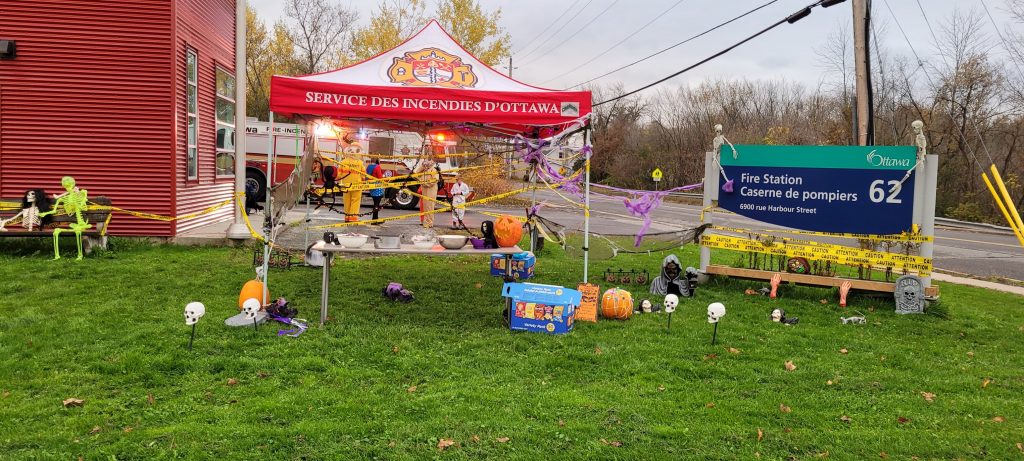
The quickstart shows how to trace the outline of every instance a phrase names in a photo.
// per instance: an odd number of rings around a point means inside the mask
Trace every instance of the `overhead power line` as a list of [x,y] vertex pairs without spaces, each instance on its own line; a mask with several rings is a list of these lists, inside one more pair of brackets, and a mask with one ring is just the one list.
[[565,21],[563,25],[554,30],[553,33],[525,54],[520,56],[521,60],[531,55],[541,48],[561,31],[586,9],[593,0],[588,0],[579,10],[567,20]]
[[810,14],[813,7],[817,6],[828,0],[819,0],[753,34],[734,44],[694,64],[650,84],[609,99],[594,104],[595,107],[627,97],[662,83],[708,62],[727,53],[732,50],[752,40],[785,23],[794,23]]
[[567,8],[547,26],[544,28],[525,45],[513,54],[521,52],[527,48],[533,43],[541,36],[543,35],[567,13],[581,0],[576,0]]
[[645,24],[627,36],[603,51],[596,54],[588,60],[577,66],[557,76],[541,82],[542,85],[546,83],[560,78],[588,65],[605,54],[616,48],[648,27],[659,19],[663,18],[668,13],[684,2],[686,0],[679,0],[668,8],[655,16]]
[[661,54],[702,36],[749,15],[770,5],[777,2],[779,0],[771,0],[744,13],[688,38],[682,41],[649,55],[603,74],[585,81],[571,86],[565,89],[576,88],[599,79],[615,73]]
[[[566,42],[575,37],[602,16],[621,0],[615,0],[611,3],[589,21],[574,32],[570,34],[562,41],[556,45],[548,49],[548,53],[560,47],[566,43]],[[543,53],[537,56],[525,63],[527,65],[546,55],[547,53]]]

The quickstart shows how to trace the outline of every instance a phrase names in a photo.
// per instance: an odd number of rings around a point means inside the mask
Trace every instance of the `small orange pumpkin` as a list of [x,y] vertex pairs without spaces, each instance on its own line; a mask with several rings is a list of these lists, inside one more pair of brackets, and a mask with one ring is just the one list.
[[495,221],[494,231],[495,239],[500,247],[512,247],[518,244],[522,237],[522,223],[511,215],[502,215]]
[[626,320],[630,318],[633,312],[633,301],[631,293],[625,290],[618,288],[613,288],[606,291],[602,296],[601,307],[602,316],[611,319]]
[[[252,298],[262,301],[263,297],[263,283],[256,279],[248,281],[244,284],[240,292],[238,304],[240,311],[245,300]],[[271,298],[268,291],[267,296],[268,303]]]

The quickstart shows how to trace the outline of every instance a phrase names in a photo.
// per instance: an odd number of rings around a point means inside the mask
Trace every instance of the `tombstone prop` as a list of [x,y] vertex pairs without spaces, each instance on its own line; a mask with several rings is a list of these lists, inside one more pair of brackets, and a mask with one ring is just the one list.
[[919,314],[924,312],[925,307],[924,288],[920,278],[915,275],[904,275],[896,280],[894,294],[897,314]]
[[184,311],[185,324],[191,326],[191,334],[188,346],[188,350],[191,351],[196,329],[196,325],[201,317],[205,316],[205,306],[200,302],[192,302],[187,304]]

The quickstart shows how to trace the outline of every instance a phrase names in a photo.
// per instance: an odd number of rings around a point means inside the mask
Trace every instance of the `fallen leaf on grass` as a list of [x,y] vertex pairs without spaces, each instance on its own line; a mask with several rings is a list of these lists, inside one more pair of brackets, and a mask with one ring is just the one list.
[[131,433],[133,430],[133,428],[131,427],[126,427],[122,430],[126,433]]
[[882,355],[880,358],[880,361],[883,362],[886,360],[886,356]]
[[437,446],[439,450],[444,450],[454,445],[456,445],[455,444],[454,440],[450,439],[440,439]]
[[711,353],[704,356],[703,355],[703,360],[707,361],[708,360],[712,360],[717,358],[718,357],[717,354],[713,353]]
[[479,436],[475,434],[471,438],[473,442],[478,442],[481,440]]
[[900,424],[905,424],[910,422],[911,421],[907,418],[902,416],[900,416],[897,418],[897,422]]
[[100,426],[95,426],[90,430],[89,434],[92,435],[99,433],[101,430]]
[[497,442],[502,443],[506,443],[511,439],[508,437],[500,437],[496,439]]
[[839,350],[839,353],[844,354],[844,355],[849,353],[848,349],[844,348],[843,348]]
[[560,419],[558,422],[558,424],[560,427],[564,427],[565,425],[565,421]]
[[710,409],[711,408],[715,408],[716,405],[714,403],[710,402],[706,404],[705,407]]
[[261,379],[264,379],[270,376],[270,373],[265,371],[261,371],[257,372],[257,377]]
[[623,442],[619,441],[608,441],[605,439],[600,439],[601,443],[611,446],[616,447],[621,447]]
[[992,418],[992,421],[997,423],[1001,423],[1005,422],[1005,418],[1001,416],[997,416]]
[[62,401],[64,407],[70,407],[81,406],[84,404],[84,400],[79,399],[75,398],[68,398]]
[[761,428],[758,428],[757,433],[757,441],[760,442],[763,440],[763,432]]
[[789,427],[785,427],[787,428],[784,428],[784,432],[787,433],[792,433],[793,431],[793,429]]
[[852,420],[849,416],[845,415],[842,415],[839,420],[845,423],[849,423],[853,421]]
[[926,392],[921,392],[922,397],[928,402],[932,402],[936,395],[934,393]]
[[991,380],[987,378],[985,378],[982,383],[981,386],[981,388],[986,388],[991,382]]
[[407,390],[408,393],[412,393],[416,392],[417,388],[416,384],[412,386],[410,386]]
[[1015,444],[1017,448],[1023,455],[1024,453],[1024,443],[1019,442]]
[[147,394],[147,401],[149,405],[153,405],[155,404],[155,400],[154,396],[150,393],[151,394]]
[[967,354],[967,356],[973,358],[975,354],[973,351],[968,351]]
[[482,283],[478,282],[474,284],[474,287],[480,289],[478,288],[482,288]]
[[598,346],[596,346],[594,351],[595,355],[600,355],[603,353],[602,349]]
[[828,386],[832,386],[833,385],[833,381],[831,380],[827,380],[826,383]]
[[664,385],[659,385],[658,388],[659,391],[664,392],[666,389]]
[[393,354],[398,354],[400,350],[398,346],[396,345],[394,345],[391,350]]
[[826,305],[830,302],[826,299],[821,299],[819,304]]
[[785,405],[780,403],[779,408],[780,412],[785,413],[791,413],[792,411],[791,407]]
[[737,354],[741,353],[741,350],[732,347],[728,347],[727,350],[729,352],[733,354]]
[[871,313],[875,312],[875,308],[874,307],[870,307],[869,306],[868,311]]
[[817,452],[816,457],[820,458],[825,459],[829,458],[830,454],[828,451],[824,451],[826,452],[818,453]]
[[232,386],[236,385],[238,384],[238,380],[234,378],[229,378],[227,381],[227,385]]
[[884,451],[879,453],[879,457],[882,459],[888,459],[889,455],[885,452]]
[[744,292],[745,295],[756,295],[760,294],[755,290],[747,288]]
[[8,398],[6,397],[10,396],[11,392],[5,390],[2,395],[3,395],[4,398]]
[[798,367],[791,361],[786,361],[784,365],[786,370],[789,371],[793,371]]

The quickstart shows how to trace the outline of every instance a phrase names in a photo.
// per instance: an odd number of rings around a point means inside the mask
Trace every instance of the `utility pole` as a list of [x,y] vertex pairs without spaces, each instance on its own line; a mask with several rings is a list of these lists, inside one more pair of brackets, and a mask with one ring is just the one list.
[[512,56],[510,55],[508,59],[508,65],[504,67],[508,70],[507,74],[510,79],[512,76],[512,70],[518,68],[512,66]]
[[855,64],[856,96],[856,135],[857,145],[864,146],[873,144],[872,126],[873,116],[871,91],[869,39],[870,35],[869,24],[869,14],[870,0],[853,0],[853,25]]

